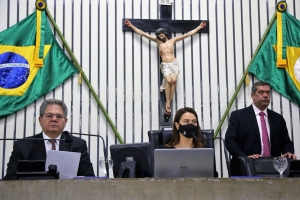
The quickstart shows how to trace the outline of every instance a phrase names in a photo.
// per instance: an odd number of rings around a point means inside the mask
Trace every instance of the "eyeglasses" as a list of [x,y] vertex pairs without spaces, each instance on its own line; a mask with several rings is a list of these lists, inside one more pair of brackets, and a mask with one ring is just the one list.
[[269,90],[263,91],[265,90],[260,90],[256,92],[260,95],[264,95],[262,94],[266,93],[266,95],[270,95],[271,91]]
[[64,118],[64,115],[60,114],[57,114],[47,113],[42,116],[44,116],[48,119],[52,119],[55,115],[56,119],[60,120]]

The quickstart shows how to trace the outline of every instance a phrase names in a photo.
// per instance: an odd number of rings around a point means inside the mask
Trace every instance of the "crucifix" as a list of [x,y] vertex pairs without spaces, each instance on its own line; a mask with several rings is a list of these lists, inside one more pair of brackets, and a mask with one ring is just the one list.
[[[172,2],[167,0],[160,0],[160,20],[146,19],[133,19],[123,18],[123,31],[133,31],[146,38],[157,43],[160,55],[161,63],[160,67],[161,71],[160,78],[161,83],[160,90],[161,92],[159,104],[160,108],[160,113],[159,118],[161,126],[168,126],[172,125],[172,120],[170,120],[171,114],[172,100],[176,86],[177,77],[180,71],[179,69],[179,65],[174,55],[174,44],[178,41],[182,40],[198,32],[208,33],[209,28],[208,25],[208,21],[200,20],[172,20]],[[185,34],[171,38],[172,32],[187,32]],[[145,32],[155,32],[156,37],[150,35]]]

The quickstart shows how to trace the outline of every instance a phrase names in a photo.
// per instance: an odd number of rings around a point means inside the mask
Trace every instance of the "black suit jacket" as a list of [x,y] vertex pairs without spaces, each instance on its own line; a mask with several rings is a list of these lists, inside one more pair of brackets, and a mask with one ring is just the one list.
[[[3,180],[16,180],[17,178],[16,174],[17,170],[17,164],[18,160],[46,160],[46,153],[45,144],[43,140],[17,140],[14,144],[12,153],[9,161],[7,165],[7,173]],[[59,141],[59,150],[62,151],[78,152],[81,153],[81,156],[77,176],[94,176],[94,172],[87,149],[86,141],[80,138],[69,135],[62,134],[61,139],[71,138],[73,140],[71,143],[67,143],[64,141]],[[42,133],[32,136],[27,138],[43,138]]]
[[[255,154],[261,154],[262,149],[259,129],[253,107],[252,105],[246,108],[232,112],[229,123],[227,131],[225,137],[225,144],[227,149],[232,156],[231,165],[231,169],[232,175],[239,175],[239,169],[236,163],[235,164],[235,159],[240,156],[247,156]],[[270,125],[270,136],[271,152],[271,156],[279,156],[287,152],[294,153],[294,147],[293,143],[290,139],[284,118],[279,114],[271,110],[267,109],[269,125]]]

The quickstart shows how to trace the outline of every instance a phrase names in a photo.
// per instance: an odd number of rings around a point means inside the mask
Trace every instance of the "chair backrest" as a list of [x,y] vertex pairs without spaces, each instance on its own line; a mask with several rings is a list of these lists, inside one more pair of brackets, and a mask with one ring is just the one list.
[[300,177],[300,160],[291,160],[290,163],[290,175],[288,176],[293,177]]
[[151,168],[151,172],[154,177],[154,150],[158,148],[162,143],[162,130],[150,130],[148,131],[149,143],[150,141],[149,150],[150,164]]
[[[161,130],[152,130],[148,131],[149,143],[150,141],[149,150],[150,164],[151,166],[152,174],[154,174],[154,150],[158,148],[159,148],[159,146],[166,144],[170,142],[172,138],[172,128],[170,127],[165,127]],[[212,139],[214,135],[214,130],[212,129],[204,129],[206,130],[202,130],[202,132],[205,138],[207,138],[208,139],[204,142],[212,148],[214,148],[214,140]]]
[[[166,144],[170,142],[172,138],[172,128],[166,128],[166,127],[161,130],[152,130],[148,131],[149,142],[152,142],[156,148],[153,149],[155,149],[159,147],[161,145]],[[202,134],[203,134],[205,139],[205,143],[212,148],[214,148],[214,142],[213,138],[214,134],[214,129],[204,129],[206,130],[202,130]]]
[[[253,176],[272,177],[279,177],[279,172],[274,168],[273,163],[274,157],[262,157],[258,159],[255,159],[255,160],[248,157],[238,157],[238,161],[240,165],[241,174],[244,176]],[[290,159],[288,159],[288,166],[286,170],[284,171],[283,176],[287,177],[291,173],[289,172],[290,164]]]
[[257,176],[257,173],[255,168],[254,163],[252,159],[248,157],[239,157],[237,158],[237,162],[238,162],[240,167],[241,175],[246,176]]
[[214,138],[213,140],[214,134],[214,129],[205,129],[201,131],[203,132],[202,133],[204,137],[206,145],[209,147],[214,148]]

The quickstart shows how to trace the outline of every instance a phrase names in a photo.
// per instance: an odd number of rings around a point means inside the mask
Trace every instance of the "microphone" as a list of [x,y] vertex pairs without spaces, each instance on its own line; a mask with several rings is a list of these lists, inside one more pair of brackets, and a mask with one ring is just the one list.
[[71,138],[69,132],[67,131],[63,131],[62,135],[63,134],[68,138],[64,139],[67,141],[65,142],[70,141],[72,142],[73,140],[73,138]]
[[205,138],[205,137],[203,134],[204,139],[198,139],[194,134],[194,138],[198,141],[204,141],[205,146],[207,147],[207,145],[206,140],[210,140],[221,139],[223,143],[223,149],[225,157],[226,163],[227,168],[229,177],[231,177],[230,164],[229,158],[228,155],[227,149],[225,145],[225,141],[222,137],[218,136],[220,137],[209,138]]
[[65,134],[70,134],[70,135],[74,134],[78,135],[93,136],[100,138],[99,137],[102,139],[103,144],[103,148],[105,163],[106,163],[105,166],[107,174],[108,179],[109,178],[109,174],[108,159],[107,161],[108,157],[108,149],[106,148],[104,140],[102,136],[93,134],[76,133],[70,133],[67,131],[62,132]]

